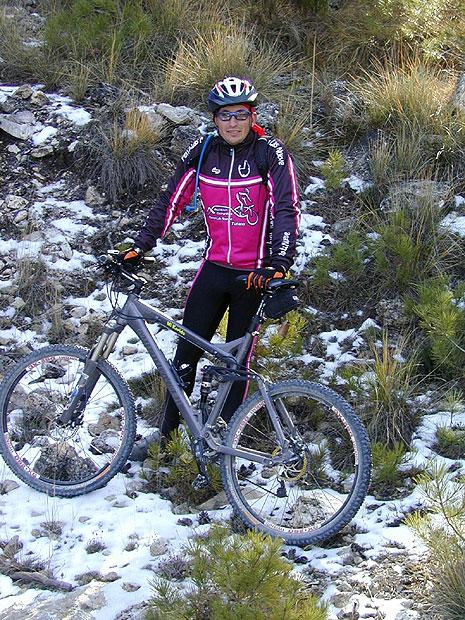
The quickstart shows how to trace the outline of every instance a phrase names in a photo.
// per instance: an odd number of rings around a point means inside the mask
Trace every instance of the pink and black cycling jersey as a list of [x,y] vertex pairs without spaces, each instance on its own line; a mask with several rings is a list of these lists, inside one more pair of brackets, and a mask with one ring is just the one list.
[[[292,160],[281,142],[272,137],[267,138],[267,150],[268,172],[266,186],[263,181],[255,161],[255,142],[259,136],[252,130],[244,142],[232,147],[219,137],[213,138],[211,147],[202,161],[199,179],[199,186],[207,235],[204,258],[210,261],[238,269],[253,269],[270,265],[287,271],[293,261],[300,215],[298,199],[297,181]],[[193,142],[184,153],[168,186],[149,213],[146,223],[135,240],[136,245],[145,251],[151,249],[159,238],[163,236],[190,200],[194,191],[196,171],[193,161],[197,161],[206,138],[202,137]]]

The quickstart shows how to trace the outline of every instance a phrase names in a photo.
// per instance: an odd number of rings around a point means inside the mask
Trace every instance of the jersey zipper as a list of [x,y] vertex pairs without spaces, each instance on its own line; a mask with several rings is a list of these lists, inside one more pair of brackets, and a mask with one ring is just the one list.
[[228,179],[228,204],[229,208],[228,213],[228,246],[227,263],[231,265],[231,260],[230,260],[232,248],[231,237],[231,228],[232,208],[231,185],[231,180],[233,169],[235,157],[235,152],[234,148],[230,148],[231,162]]

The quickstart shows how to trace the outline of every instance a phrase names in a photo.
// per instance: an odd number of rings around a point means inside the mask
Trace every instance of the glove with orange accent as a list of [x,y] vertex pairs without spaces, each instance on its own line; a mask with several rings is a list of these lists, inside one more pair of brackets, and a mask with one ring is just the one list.
[[124,267],[130,270],[138,267],[142,260],[144,253],[138,246],[134,246],[126,250],[120,252],[119,260]]
[[281,271],[281,268],[278,269],[270,266],[270,267],[256,269],[248,274],[247,279],[247,290],[254,289],[258,292],[262,292],[265,291],[269,283],[274,279],[279,279],[284,277],[284,271]]

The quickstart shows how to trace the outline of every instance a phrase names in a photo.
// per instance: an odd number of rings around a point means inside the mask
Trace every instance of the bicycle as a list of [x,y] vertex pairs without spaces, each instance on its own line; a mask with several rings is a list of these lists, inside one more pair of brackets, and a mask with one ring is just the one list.
[[[348,524],[363,503],[369,485],[371,466],[370,444],[364,427],[349,404],[333,390],[314,382],[296,379],[273,382],[243,364],[252,341],[268,314],[284,314],[297,282],[290,280],[275,280],[268,287],[245,335],[234,341],[217,344],[207,341],[139,298],[146,280],[135,270],[124,268],[117,259],[118,251],[110,251],[98,261],[108,280],[111,293],[119,299],[122,283],[130,286],[122,308],[116,303],[95,345],[89,350],[71,345],[52,345],[28,354],[8,371],[0,387],[0,451],[7,464],[20,479],[38,491],[65,497],[73,497],[101,488],[125,466],[134,443],[136,428],[135,402],[126,382],[116,368],[108,361],[118,337],[126,326],[132,329],[144,345],[177,405],[190,432],[192,448],[200,472],[193,485],[199,488],[209,483],[206,465],[210,456],[219,460],[222,483],[233,510],[247,526],[284,539],[289,544],[314,544],[332,536]],[[182,380],[159,346],[147,322],[169,330],[199,347],[213,359],[202,368],[201,395],[196,409],[183,390]],[[255,381],[257,388],[236,411],[227,425],[220,415],[232,383],[237,380]]]

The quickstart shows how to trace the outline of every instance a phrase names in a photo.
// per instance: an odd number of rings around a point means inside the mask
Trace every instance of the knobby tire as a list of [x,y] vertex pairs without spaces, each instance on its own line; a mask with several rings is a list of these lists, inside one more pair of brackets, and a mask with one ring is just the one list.
[[127,459],[133,446],[135,434],[135,418],[134,401],[125,380],[111,364],[102,359],[98,361],[99,378],[79,419],[65,426],[59,425],[57,419],[65,407],[78,381],[88,352],[78,346],[56,345],[41,349],[22,358],[5,376],[0,387],[0,451],[8,466],[22,481],[39,491],[58,496],[71,497],[87,493],[102,487],[121,470]]
[[[368,489],[371,469],[370,444],[364,427],[349,404],[335,392],[317,383],[299,380],[278,382],[270,388],[270,395],[277,408],[285,437],[293,446],[291,458],[279,459],[282,449],[260,392],[253,393],[235,413],[229,424],[224,443],[229,447],[259,451],[277,462],[272,466],[264,466],[246,459],[227,455],[221,456],[221,471],[224,488],[234,511],[248,527],[258,529],[275,537],[281,537],[288,544],[305,545],[314,544],[333,536],[349,523],[362,504]],[[286,415],[282,411],[287,411],[294,424],[286,423]]]

